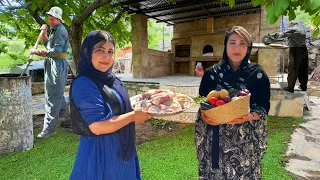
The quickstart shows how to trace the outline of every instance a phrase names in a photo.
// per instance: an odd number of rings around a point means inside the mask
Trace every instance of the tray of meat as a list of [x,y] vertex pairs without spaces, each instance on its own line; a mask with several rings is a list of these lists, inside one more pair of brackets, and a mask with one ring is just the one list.
[[134,109],[138,108],[142,108],[143,111],[147,111],[148,112],[154,116],[168,116],[178,114],[182,112],[191,107],[193,100],[192,98],[186,95],[178,93],[175,93],[169,90],[159,89],[152,89],[142,94],[137,95],[130,98],[131,104],[133,108]]

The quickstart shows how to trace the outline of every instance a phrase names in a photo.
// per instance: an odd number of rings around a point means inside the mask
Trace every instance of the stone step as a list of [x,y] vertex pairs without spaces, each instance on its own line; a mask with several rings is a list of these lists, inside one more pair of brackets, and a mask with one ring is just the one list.
[[269,114],[270,116],[291,117],[303,117],[304,100],[304,96],[306,96],[306,92],[298,91],[296,91],[293,93],[281,90],[277,90],[273,89],[272,91],[271,89],[270,109]]
[[308,95],[311,96],[316,96],[320,97],[320,87],[308,87],[307,92]]
[[[44,92],[44,82],[32,82],[31,91],[33,96],[34,95],[39,94],[43,94]],[[68,79],[66,84],[65,91],[66,92],[68,92],[70,88],[70,85],[73,79]]]

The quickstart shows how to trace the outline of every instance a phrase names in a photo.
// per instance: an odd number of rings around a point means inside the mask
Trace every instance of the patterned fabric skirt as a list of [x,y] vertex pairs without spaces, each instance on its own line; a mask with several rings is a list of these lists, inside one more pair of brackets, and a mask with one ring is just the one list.
[[251,180],[262,179],[261,170],[261,160],[265,150],[266,144],[266,120],[252,121],[241,124],[233,125],[219,125],[219,168],[212,168],[212,143],[213,133],[205,122],[204,123],[199,114],[195,127],[195,141],[199,166],[199,179],[208,180],[221,180],[228,179],[236,180],[241,179],[246,180],[250,179]]

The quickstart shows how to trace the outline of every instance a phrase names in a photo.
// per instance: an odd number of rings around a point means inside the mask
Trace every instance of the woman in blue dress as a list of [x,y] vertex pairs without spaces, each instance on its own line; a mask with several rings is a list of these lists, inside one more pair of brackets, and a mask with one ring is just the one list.
[[232,180],[237,179],[262,179],[261,168],[261,160],[266,150],[267,134],[267,118],[270,107],[270,83],[268,77],[260,65],[249,62],[252,46],[251,35],[242,27],[236,26],[226,33],[224,43],[225,47],[222,62],[206,70],[202,79],[199,90],[200,96],[207,96],[211,90],[217,90],[233,88],[237,90],[247,89],[251,92],[250,103],[250,113],[241,118],[235,119],[226,124],[221,124],[213,123],[214,119],[211,120],[199,111],[198,118],[195,124],[195,138],[197,153],[199,164],[199,179],[203,180],[214,179],[224,180],[228,179]]
[[[77,128],[81,130],[78,151],[70,179],[75,180],[103,180],[107,179],[116,180],[134,180],[141,179],[140,170],[136,149],[135,140],[135,124],[146,121],[153,116],[140,110],[132,110],[128,94],[125,88],[119,79],[115,77],[112,71],[112,66],[114,61],[115,43],[112,34],[106,31],[91,31],[84,40],[81,48],[80,59],[78,66],[78,71],[79,75],[72,83],[70,91],[71,115],[73,130]],[[114,96],[107,96],[108,92]]]

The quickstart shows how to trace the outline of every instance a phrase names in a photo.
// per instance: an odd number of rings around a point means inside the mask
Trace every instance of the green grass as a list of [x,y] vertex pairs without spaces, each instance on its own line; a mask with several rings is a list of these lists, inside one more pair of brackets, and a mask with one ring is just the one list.
[[283,167],[283,163],[287,161],[287,158],[283,156],[287,148],[287,144],[293,131],[297,126],[299,124],[303,122],[303,118],[289,118],[273,117],[269,117],[268,122],[268,148],[262,162],[262,167],[263,179],[270,180],[278,180],[294,179]]
[[[15,179],[68,179],[72,169],[78,145],[78,137],[67,132],[58,127],[57,136],[43,140],[35,140],[34,148],[26,152],[17,152],[8,154],[0,157],[0,179],[4,179],[8,180]],[[175,179],[182,180],[197,179],[197,166],[196,153],[194,145],[194,129],[192,125],[186,127],[179,132],[169,136],[154,137],[150,142],[138,146],[138,151],[143,179],[158,179],[156,180],[167,179],[173,180]],[[270,117],[268,121],[269,133],[268,149],[263,161],[263,179],[269,180],[288,179],[293,179],[282,165],[287,159],[281,155],[286,151],[287,143],[294,128],[294,126],[302,122],[302,119],[286,118]],[[34,134],[38,133],[40,129],[37,129]]]
[[193,126],[188,126],[183,129],[176,135],[161,137],[155,137],[152,141],[138,147],[138,151],[140,162],[142,174],[142,179],[171,180],[176,179],[178,180],[197,179],[197,165],[196,152],[194,144],[194,130]]
[[[14,180],[19,179],[23,180],[36,179],[42,180],[43,179],[68,179],[71,173],[77,149],[78,143],[78,137],[62,130],[63,129],[58,128],[57,132],[57,136],[43,140],[35,140],[34,148],[28,151],[24,152],[15,152],[0,158],[0,179],[7,180]],[[39,133],[39,130],[33,133],[35,134]]]

